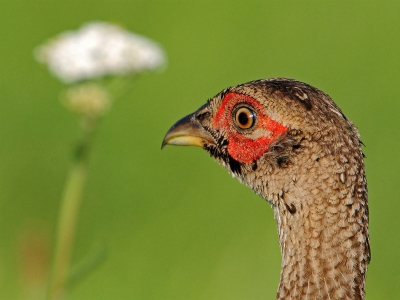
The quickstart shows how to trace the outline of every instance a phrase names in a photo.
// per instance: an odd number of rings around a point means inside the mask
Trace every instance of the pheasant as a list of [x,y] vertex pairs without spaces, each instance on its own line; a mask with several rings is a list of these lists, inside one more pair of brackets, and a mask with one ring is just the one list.
[[276,299],[365,299],[365,278],[371,255],[368,228],[369,223],[366,181],[364,169],[364,158],[358,129],[342,112],[329,96],[320,90],[305,83],[285,78],[274,78],[254,81],[232,87],[226,88],[193,113],[183,118],[173,125],[165,136],[162,145],[190,145],[202,147],[236,178],[270,203],[273,210],[277,225],[282,258],[280,278]]

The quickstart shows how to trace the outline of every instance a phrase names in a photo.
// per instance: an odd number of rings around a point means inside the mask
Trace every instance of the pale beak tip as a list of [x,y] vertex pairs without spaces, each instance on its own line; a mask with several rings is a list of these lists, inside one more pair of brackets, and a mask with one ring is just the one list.
[[168,146],[168,141],[164,138],[161,146],[161,150],[164,149],[167,144]]

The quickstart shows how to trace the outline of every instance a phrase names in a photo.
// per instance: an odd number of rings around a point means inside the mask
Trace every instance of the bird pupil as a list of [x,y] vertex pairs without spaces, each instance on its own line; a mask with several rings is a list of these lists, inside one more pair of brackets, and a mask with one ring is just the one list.
[[240,124],[243,125],[247,125],[249,121],[249,118],[247,114],[243,112],[242,111],[239,115],[238,119]]

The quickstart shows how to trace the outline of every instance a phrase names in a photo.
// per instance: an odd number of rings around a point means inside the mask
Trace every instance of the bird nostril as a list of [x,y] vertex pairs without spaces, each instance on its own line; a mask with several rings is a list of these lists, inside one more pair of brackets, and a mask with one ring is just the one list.
[[197,116],[195,116],[197,120],[201,123],[206,119],[209,118],[210,114],[210,112],[206,111],[200,111],[200,112],[195,115]]

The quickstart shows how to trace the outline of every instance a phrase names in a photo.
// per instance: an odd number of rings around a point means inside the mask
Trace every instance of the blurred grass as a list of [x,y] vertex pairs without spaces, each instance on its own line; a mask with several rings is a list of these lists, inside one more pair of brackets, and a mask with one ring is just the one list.
[[70,149],[77,139],[78,127],[75,119],[58,102],[58,95],[63,86],[32,58],[32,50],[44,40],[64,30],[77,28],[85,21],[103,20],[116,22],[131,30],[159,41],[169,54],[169,67],[164,74],[148,74],[136,81],[132,93],[117,103],[110,114],[101,125],[90,164],[90,172],[79,221],[74,261],[79,261],[97,240],[104,240],[110,249],[107,262],[73,290],[71,299],[273,299],[279,279],[280,257],[275,222],[269,205],[233,179],[200,149],[171,147],[160,151],[163,135],[177,119],[193,111],[223,88],[254,79],[280,76],[291,77],[311,84],[329,93],[346,114],[360,129],[365,147],[370,202],[372,259],[367,278],[367,299],[400,299],[399,274],[400,220],[397,213],[400,209],[398,198],[399,171],[400,65],[400,3],[393,1],[306,1],[298,2],[246,1],[35,1],[0,1],[0,241],[0,299],[22,299],[21,260],[18,250],[20,238],[26,228],[37,224],[38,231],[53,237],[60,195],[70,161]]

